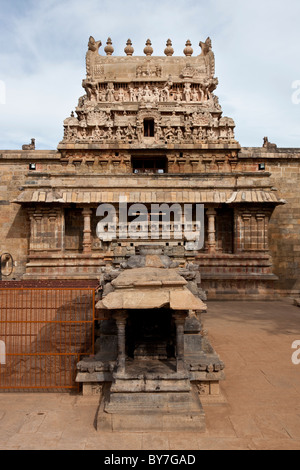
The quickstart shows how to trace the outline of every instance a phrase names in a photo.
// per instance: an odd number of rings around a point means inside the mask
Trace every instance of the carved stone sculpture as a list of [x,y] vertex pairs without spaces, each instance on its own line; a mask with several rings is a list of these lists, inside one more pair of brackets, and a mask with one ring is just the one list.
[[24,145],[22,146],[22,150],[35,150],[35,139],[33,138],[32,137],[31,142],[29,145]]
[[88,51],[86,55],[86,67],[87,77],[93,76],[92,75],[92,68],[95,62],[95,60],[98,55],[98,51],[102,44],[102,42],[100,41],[95,41],[95,39],[91,36],[90,35],[88,46]]

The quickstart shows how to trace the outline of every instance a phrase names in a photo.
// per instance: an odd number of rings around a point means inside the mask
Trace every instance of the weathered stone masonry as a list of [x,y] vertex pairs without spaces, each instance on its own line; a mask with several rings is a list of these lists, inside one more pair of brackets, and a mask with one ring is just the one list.
[[183,57],[174,57],[169,41],[165,53],[167,57],[154,57],[151,44],[147,44],[144,57],[132,56],[132,46],[128,43],[124,57],[112,57],[112,45],[108,42],[104,56],[97,53],[101,43],[90,38],[87,56],[87,75],[82,84],[86,94],[80,98],[76,110],[64,123],[64,136],[56,151],[34,151],[34,142],[23,151],[0,151],[1,252],[11,252],[16,263],[12,277],[19,280],[90,280],[99,278],[99,270],[106,265],[117,266],[137,252],[139,242],[113,240],[107,244],[96,237],[96,209],[100,203],[118,204],[120,196],[127,198],[128,204],[140,202],[150,207],[152,203],[205,204],[206,222],[205,246],[199,253],[185,250],[185,241],[160,240],[164,253],[183,265],[190,262],[198,263],[203,285],[209,298],[258,297],[267,298],[276,292],[286,295],[299,292],[299,168],[299,154],[296,149],[280,149],[267,143],[261,148],[241,148],[234,136],[234,121],[224,116],[215,91],[218,81],[214,75],[214,56],[209,39],[201,45],[201,54],[194,57],[192,47],[188,42]]

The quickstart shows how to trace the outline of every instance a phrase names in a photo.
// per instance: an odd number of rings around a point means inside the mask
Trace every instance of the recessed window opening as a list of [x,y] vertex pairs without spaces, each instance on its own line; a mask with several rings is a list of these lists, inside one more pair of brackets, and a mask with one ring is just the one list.
[[132,163],[133,173],[137,174],[142,173],[150,173],[163,174],[167,172],[167,161],[166,157],[136,157],[132,159]]
[[145,119],[144,122],[144,137],[154,137],[154,119]]

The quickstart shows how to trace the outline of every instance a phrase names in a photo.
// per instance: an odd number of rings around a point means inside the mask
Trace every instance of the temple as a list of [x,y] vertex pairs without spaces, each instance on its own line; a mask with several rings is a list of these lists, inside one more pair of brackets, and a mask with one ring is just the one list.
[[[220,381],[224,380],[224,364],[212,347],[203,327],[207,299],[257,298],[264,299],[299,291],[298,276],[283,261],[285,247],[279,255],[277,247],[282,245],[281,227],[292,223],[295,201],[285,185],[284,171],[300,159],[295,152],[279,149],[265,138],[262,149],[243,149],[235,137],[235,124],[232,118],[224,116],[216,93],[215,59],[210,38],[200,44],[195,55],[191,42],[187,40],[182,56],[175,56],[171,40],[166,41],[165,56],[154,56],[151,41],[147,40],[143,56],[135,56],[132,42],[128,40],[122,57],[113,56],[114,48],[110,37],[101,53],[102,42],[90,37],[86,57],[86,76],[82,84],[84,92],[75,109],[64,121],[64,135],[56,151],[36,151],[34,139],[19,152],[7,151],[1,154],[0,164],[7,186],[0,201],[3,211],[5,251],[11,251],[15,261],[14,279],[25,285],[93,285],[98,287],[96,355],[78,361],[76,381],[82,384],[84,392],[100,387],[102,394],[97,425],[99,429],[138,431],[147,428],[169,431],[173,429],[205,431],[205,418],[200,399],[218,399]],[[286,194],[291,202],[290,212],[285,210]]]
[[[134,241],[129,237],[98,237],[96,231],[99,218],[96,214],[99,204],[112,204],[116,210],[116,229],[122,228],[119,218],[120,201],[131,207],[136,203],[144,204],[151,216],[151,207],[163,212],[159,205],[164,204],[185,206],[203,204],[205,212],[205,225],[204,243],[196,250],[191,249],[188,238],[177,239],[174,235],[177,220],[171,219],[171,235],[165,239],[163,230],[158,238],[165,254],[183,266],[190,262],[196,263],[201,273],[203,287],[212,298],[221,293],[264,295],[276,279],[272,272],[272,264],[268,243],[268,225],[274,209],[283,202],[274,189],[269,173],[264,168],[239,158],[241,148],[234,135],[235,122],[224,115],[215,92],[219,81],[215,76],[215,61],[210,38],[200,44],[199,53],[194,56],[191,44],[187,41],[183,56],[174,56],[171,41],[167,41],[164,57],[154,57],[150,39],[146,44],[143,57],[135,56],[131,41],[127,43],[124,57],[114,57],[112,42],[108,39],[104,55],[99,54],[100,42],[90,37],[86,61],[87,76],[82,82],[85,93],[79,100],[76,110],[64,122],[64,137],[41,171],[33,164],[23,187],[14,201],[26,209],[30,221],[27,260],[23,279],[98,279],[99,268],[108,264],[116,266],[135,254],[140,244],[145,245],[145,233],[138,235]],[[148,225],[149,243],[153,242]]]

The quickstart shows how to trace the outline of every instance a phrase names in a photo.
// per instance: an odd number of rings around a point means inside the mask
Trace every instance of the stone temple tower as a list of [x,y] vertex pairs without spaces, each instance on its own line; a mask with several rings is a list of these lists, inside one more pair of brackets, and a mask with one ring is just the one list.
[[151,41],[147,40],[143,56],[135,55],[132,43],[128,40],[122,57],[115,57],[112,41],[108,38],[103,54],[99,53],[102,43],[90,36],[86,58],[86,76],[82,84],[85,91],[73,113],[64,122],[64,135],[47,171],[36,176],[35,182],[29,179],[15,202],[28,208],[30,237],[25,279],[100,280],[100,296],[97,306],[97,347],[95,356],[81,361],[77,365],[77,381],[83,384],[84,391],[95,387],[102,391],[98,420],[99,429],[141,430],[148,426],[159,430],[188,429],[205,430],[205,421],[200,397],[218,395],[220,381],[224,379],[224,365],[205,336],[202,323],[206,297],[264,296],[275,280],[268,243],[269,220],[276,206],[284,202],[278,197],[264,168],[245,160],[240,152],[241,148],[235,137],[233,119],[224,116],[216,93],[215,59],[210,38],[200,42],[197,54],[188,40],[181,56],[175,56],[171,40],[166,41],[165,56],[154,56]]
[[[29,177],[16,202],[29,208],[30,234],[28,258],[24,279],[99,279],[99,268],[109,265],[118,267],[130,257],[137,254],[141,244],[160,244],[164,254],[183,267],[191,262],[199,266],[203,288],[208,292],[210,298],[265,296],[276,278],[273,274],[268,242],[269,221],[275,207],[282,203],[274,189],[268,171],[244,159],[234,133],[235,123],[231,118],[224,116],[215,91],[219,82],[215,75],[215,59],[210,38],[200,44],[196,54],[188,40],[181,56],[175,56],[171,41],[167,41],[165,56],[154,56],[151,41],[147,40],[143,56],[135,55],[132,43],[128,39],[123,57],[114,56],[114,49],[110,37],[104,48],[104,54],[98,53],[102,43],[90,36],[86,58],[86,77],[83,81],[84,95],[80,97],[77,108],[64,122],[64,136],[47,172],[32,183]],[[99,231],[99,224],[106,214],[98,211],[99,205],[114,206],[114,212],[106,227]],[[203,209],[200,244],[193,244],[198,231],[196,209],[200,204]],[[148,215],[136,220],[141,204]],[[190,207],[192,217],[186,217],[183,209]],[[178,237],[178,230],[185,221],[183,235]],[[167,219],[165,205],[173,208]],[[168,230],[163,229],[167,220]],[[126,219],[122,211],[125,206]]]

